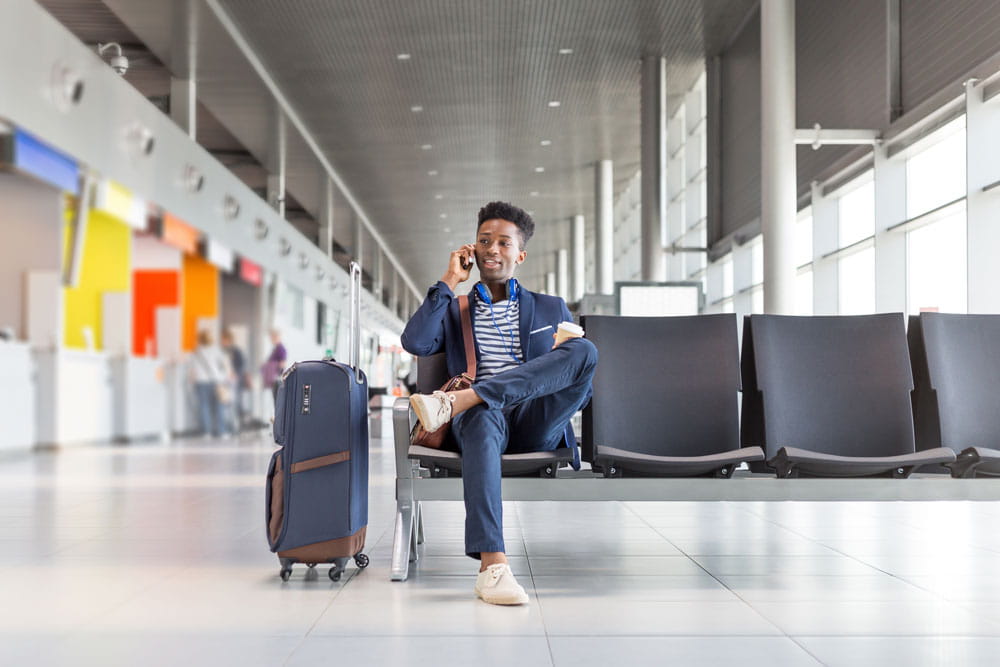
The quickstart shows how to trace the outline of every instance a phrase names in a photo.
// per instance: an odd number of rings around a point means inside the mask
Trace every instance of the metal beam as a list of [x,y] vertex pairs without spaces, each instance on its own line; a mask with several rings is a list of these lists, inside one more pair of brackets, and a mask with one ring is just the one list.
[[814,150],[818,150],[822,145],[880,145],[882,136],[878,130],[856,129],[823,129],[817,122],[812,129],[795,129],[794,141],[795,145],[811,145]]

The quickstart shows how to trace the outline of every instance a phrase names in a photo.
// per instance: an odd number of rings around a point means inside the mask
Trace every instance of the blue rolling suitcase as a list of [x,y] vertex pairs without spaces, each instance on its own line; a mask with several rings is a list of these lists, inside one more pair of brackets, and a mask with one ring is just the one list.
[[305,563],[311,568],[320,562],[333,564],[328,576],[337,582],[351,557],[359,568],[368,566],[368,558],[363,552],[367,522],[368,492],[368,381],[358,365],[360,344],[360,266],[351,264],[351,366],[331,360],[298,362],[288,367],[281,380],[275,405],[274,437],[280,448],[272,456],[268,470],[266,488],[266,526],[270,549],[279,556],[281,580],[288,581],[294,563]]

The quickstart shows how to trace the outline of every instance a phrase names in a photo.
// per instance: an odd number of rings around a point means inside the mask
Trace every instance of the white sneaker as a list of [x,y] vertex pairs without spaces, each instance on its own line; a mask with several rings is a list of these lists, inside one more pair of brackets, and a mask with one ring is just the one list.
[[429,433],[436,431],[451,420],[453,400],[443,391],[438,390],[429,395],[423,394],[415,394],[410,397],[410,404],[423,428]]
[[528,596],[523,587],[518,584],[507,563],[498,563],[487,567],[484,571],[479,573],[476,581],[475,590],[477,596],[487,603],[501,605],[512,605],[527,604]]

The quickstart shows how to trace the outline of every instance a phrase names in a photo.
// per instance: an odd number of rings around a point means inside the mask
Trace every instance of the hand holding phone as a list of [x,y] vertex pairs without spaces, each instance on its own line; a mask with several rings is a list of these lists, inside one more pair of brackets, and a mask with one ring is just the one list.
[[453,289],[460,283],[469,279],[471,270],[475,263],[475,246],[472,244],[466,244],[451,253],[448,268],[442,280]]

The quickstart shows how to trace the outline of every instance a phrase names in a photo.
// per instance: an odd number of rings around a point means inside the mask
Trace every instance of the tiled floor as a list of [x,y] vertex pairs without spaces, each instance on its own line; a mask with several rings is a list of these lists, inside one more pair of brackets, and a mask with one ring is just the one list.
[[788,665],[997,665],[1000,657],[1000,504],[988,503],[505,503],[505,529],[512,565],[532,598],[528,607],[498,608],[477,601],[472,592],[476,564],[462,555],[463,509],[459,503],[424,503],[427,543],[409,582],[391,583],[388,576],[394,503],[389,443],[373,442],[369,540],[370,567],[337,583],[301,568],[284,584],[263,536],[263,477],[270,446],[265,439],[230,440],[74,448],[57,453],[3,455],[0,465],[0,664],[21,665],[434,665]]

